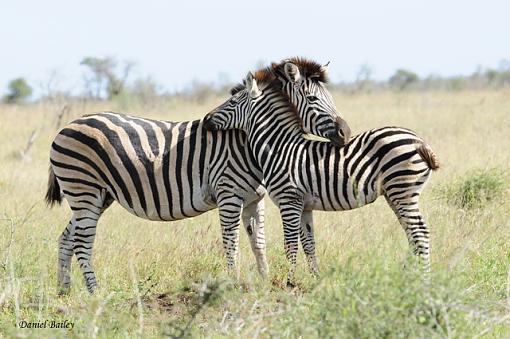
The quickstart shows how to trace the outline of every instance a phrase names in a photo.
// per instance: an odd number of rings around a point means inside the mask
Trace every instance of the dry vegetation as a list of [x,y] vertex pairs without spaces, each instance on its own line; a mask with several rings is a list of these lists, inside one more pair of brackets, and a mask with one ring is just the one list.
[[[406,237],[383,199],[367,207],[349,212],[315,213],[317,245],[322,274],[317,280],[308,275],[303,254],[299,256],[298,288],[291,292],[282,288],[286,273],[281,224],[275,207],[268,200],[267,223],[268,255],[271,273],[268,281],[259,280],[246,236],[241,234],[241,280],[235,283],[226,275],[221,246],[219,225],[216,210],[193,219],[162,224],[135,218],[115,205],[106,212],[99,224],[93,261],[101,289],[91,297],[86,290],[77,263],[73,261],[73,286],[70,296],[58,298],[56,286],[57,240],[71,213],[65,206],[50,210],[42,203],[47,181],[49,147],[63,106],[44,104],[24,106],[0,105],[0,336],[112,337],[197,336],[217,337],[256,336],[299,337],[433,337],[510,336],[510,246],[509,170],[510,166],[510,94],[508,90],[467,92],[387,92],[349,96],[337,94],[334,99],[355,132],[386,125],[410,127],[430,143],[442,162],[442,169],[433,175],[422,197],[423,211],[432,229],[432,282],[430,290],[423,290],[411,264],[405,266],[408,248]],[[189,102],[168,101],[145,107],[125,107],[119,102],[69,104],[70,110],[61,118],[66,121],[85,113],[106,109],[170,120],[186,120],[200,117],[222,100],[218,98],[200,105]],[[468,192],[472,196],[481,184],[483,194],[495,197],[466,206],[450,201],[463,192],[463,182],[470,180],[478,183]],[[46,321],[74,321],[73,330],[16,328],[18,321]]]

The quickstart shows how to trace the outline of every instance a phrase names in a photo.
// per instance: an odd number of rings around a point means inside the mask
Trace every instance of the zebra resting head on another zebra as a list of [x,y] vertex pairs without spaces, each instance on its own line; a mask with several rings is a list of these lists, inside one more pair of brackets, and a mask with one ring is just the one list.
[[[76,256],[88,290],[93,293],[97,286],[96,277],[92,265],[92,254],[98,220],[114,201],[134,215],[148,220],[169,221],[192,217],[218,207],[222,234],[222,241],[229,270],[236,270],[240,225],[242,219],[262,277],[268,274],[264,229],[264,199],[265,191],[262,172],[246,144],[246,134],[240,130],[210,132],[203,128],[204,120],[173,122],[149,119],[111,112],[101,112],[83,116],[69,123],[57,134],[51,146],[50,157],[51,164],[46,201],[51,206],[66,199],[73,214],[59,239],[58,264],[58,285],[61,293],[68,293],[71,284],[70,275],[72,257]],[[298,107],[292,114],[291,119],[298,121],[302,127],[321,136],[337,133],[339,139],[348,139],[348,125],[337,119],[329,95],[319,81],[324,80],[325,73],[310,73],[318,68],[317,64],[297,59],[296,64],[282,63],[292,77],[282,76],[278,92],[288,100],[294,100]],[[304,92],[305,87],[314,87],[308,91],[318,96],[302,102],[299,93]],[[272,69],[258,74],[277,80]]]
[[262,171],[266,188],[273,202],[279,207],[283,224],[286,255],[291,264],[287,283],[292,286],[299,240],[301,240],[311,271],[317,274],[318,268],[315,255],[312,210],[336,211],[354,209],[373,202],[382,194],[396,215],[407,236],[411,249],[422,261],[425,271],[429,272],[429,229],[419,209],[419,196],[432,171],[439,167],[436,155],[426,143],[411,130],[395,127],[387,127],[370,130],[352,138],[344,147],[337,147],[330,143],[302,139],[302,127],[295,115],[296,108],[288,96],[282,94],[271,79],[262,74],[247,75],[244,89],[207,115],[206,128],[223,130],[235,128],[244,130],[247,134],[248,146]]
[[[255,74],[249,73],[246,80],[232,89],[232,98],[220,107],[224,110],[232,110],[238,102],[244,102],[248,94],[255,100],[261,94],[256,81],[262,82],[275,89],[275,93],[288,97],[289,101],[293,103],[294,111],[294,116],[300,124],[303,132],[328,139],[336,146],[341,146],[349,141],[351,133],[350,127],[337,111],[331,95],[324,85],[327,81],[327,64],[323,66],[314,61],[298,57],[294,57],[256,71]],[[206,115],[204,127],[209,130],[236,128],[243,122],[234,120],[230,126],[224,125],[222,121],[208,122],[212,115]],[[246,88],[246,82],[250,83],[250,88]]]

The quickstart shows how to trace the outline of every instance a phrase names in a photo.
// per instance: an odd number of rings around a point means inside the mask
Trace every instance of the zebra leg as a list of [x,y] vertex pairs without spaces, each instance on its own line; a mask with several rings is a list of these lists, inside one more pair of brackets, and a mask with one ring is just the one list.
[[429,228],[419,208],[419,194],[414,193],[402,198],[386,196],[387,201],[395,213],[407,236],[409,244],[414,254],[420,258],[424,272],[430,272],[430,233]]
[[110,206],[113,201],[112,196],[104,190],[99,192],[93,197],[89,196],[83,197],[79,200],[71,200],[70,205],[74,212],[73,218],[74,232],[74,252],[83,274],[86,286],[89,292],[92,293],[97,289],[97,280],[92,265],[91,260],[96,231],[96,227],[99,219],[104,210]]
[[237,196],[219,197],[218,202],[219,214],[222,232],[222,240],[225,253],[227,260],[227,266],[230,273],[234,273],[237,279],[239,278],[239,268],[237,264],[238,249],[239,243],[239,231],[241,219],[241,212],[243,208],[243,200]]
[[263,197],[258,200],[251,203],[244,207],[242,215],[244,225],[250,241],[251,247],[256,259],[258,271],[263,278],[267,278],[269,269],[268,267],[266,255],[266,247],[264,223],[264,211],[265,205]]
[[70,275],[71,269],[71,260],[74,253],[74,227],[72,219],[68,224],[63,232],[59,238],[58,261],[58,295],[64,295],[69,293],[71,281]]
[[300,200],[294,200],[280,204],[280,213],[282,218],[284,233],[284,245],[287,259],[290,264],[287,282],[287,286],[292,288],[295,286],[294,277],[295,272],[300,230],[301,219],[303,211],[303,202]]
[[97,224],[100,214],[95,214],[90,211],[87,213],[75,213],[75,223],[74,250],[80,267],[84,277],[86,286],[89,292],[93,293],[97,287],[97,283],[94,271],[93,270],[91,260],[93,245],[95,238]]
[[318,267],[317,260],[315,253],[315,243],[313,227],[313,211],[308,211],[304,210],[301,218],[300,233],[300,239],[306,256],[310,271],[314,276],[318,275],[319,271]]

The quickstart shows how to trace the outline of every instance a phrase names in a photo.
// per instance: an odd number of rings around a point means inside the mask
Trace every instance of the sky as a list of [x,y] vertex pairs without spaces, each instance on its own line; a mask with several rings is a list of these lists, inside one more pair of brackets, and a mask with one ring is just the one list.
[[38,92],[52,79],[55,87],[76,92],[82,89],[85,69],[79,62],[86,56],[108,56],[137,63],[131,78],[150,76],[167,91],[183,90],[192,82],[238,82],[257,65],[293,56],[304,56],[322,63],[330,61],[330,76],[333,81],[352,81],[363,64],[372,69],[374,79],[386,79],[399,68],[409,69],[421,76],[433,74],[446,76],[473,73],[479,66],[496,68],[502,59],[510,60],[510,1],[432,0],[423,1],[407,0],[308,1],[294,0],[205,1],[107,0],[68,1],[62,0],[2,0],[0,4],[0,94],[4,93],[10,80],[17,77],[25,77]]

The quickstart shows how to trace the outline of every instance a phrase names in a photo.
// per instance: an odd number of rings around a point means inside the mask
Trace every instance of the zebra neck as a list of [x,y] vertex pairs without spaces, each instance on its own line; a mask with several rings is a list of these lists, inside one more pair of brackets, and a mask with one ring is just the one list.
[[289,108],[289,103],[281,100],[277,100],[267,105],[262,105],[261,108],[252,115],[253,119],[248,129],[248,141],[254,155],[258,163],[264,171],[267,167],[284,154],[289,147],[293,147],[306,141],[302,138],[303,133],[299,120],[296,115],[295,111]]

